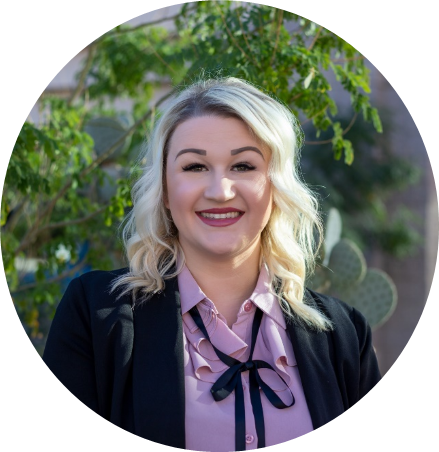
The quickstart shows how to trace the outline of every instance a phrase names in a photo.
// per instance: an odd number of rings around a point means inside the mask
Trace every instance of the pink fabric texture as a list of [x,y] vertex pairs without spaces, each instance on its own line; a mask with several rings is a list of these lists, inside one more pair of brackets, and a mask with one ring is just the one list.
[[[256,306],[260,308],[264,313],[252,358],[266,361],[281,375],[293,393],[296,401],[293,406],[282,410],[274,408],[262,393],[262,398],[265,426],[266,446],[278,444],[295,438],[313,430],[311,419],[306,402],[291,342],[287,336],[285,320],[276,297],[270,293],[268,273],[264,266],[261,270],[257,284],[251,297],[242,303],[236,322],[229,328],[223,316],[219,314],[213,302],[206,297],[186,266],[178,276],[183,318],[184,345],[185,387],[186,409],[185,413],[186,437],[186,449],[201,451],[226,452],[235,450],[234,393],[224,400],[216,402],[209,391],[214,383],[228,367],[216,355],[210,343],[206,340],[188,312],[193,306],[197,306],[211,341],[221,351],[241,361],[246,361],[250,352],[251,332]],[[249,390],[249,371],[241,373],[244,391],[246,420],[246,450],[257,449],[257,437]],[[279,396],[287,404],[291,403],[291,394],[279,377],[270,369],[260,369],[260,376]]]

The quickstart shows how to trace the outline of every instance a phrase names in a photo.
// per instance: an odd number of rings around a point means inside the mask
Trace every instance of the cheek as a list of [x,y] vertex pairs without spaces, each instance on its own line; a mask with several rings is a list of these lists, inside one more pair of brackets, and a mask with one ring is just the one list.
[[181,189],[180,187],[181,183],[179,183],[178,176],[174,172],[174,168],[167,166],[166,171],[165,195],[164,196],[165,205],[168,209],[172,209],[179,205],[179,199],[181,199]]
[[246,192],[244,196],[248,204],[255,216],[254,218],[259,228],[262,224],[264,228],[266,224],[267,224],[271,215],[273,203],[272,200],[272,186],[270,181],[265,177],[261,177],[252,180],[246,187]]
[[272,187],[271,183],[267,177],[259,177],[258,179],[254,180],[252,186],[251,186],[255,200],[263,205],[265,205],[270,202],[271,204],[272,192]]
[[187,211],[188,209],[192,210],[194,205],[199,197],[199,193],[198,186],[192,181],[188,180],[180,175],[175,175],[168,179],[167,188],[167,195],[165,198],[165,206],[170,209],[173,216],[179,214],[179,212]]
[[265,180],[261,187],[261,197],[260,202],[261,208],[261,212],[264,216],[264,224],[268,223],[270,217],[272,212],[273,206],[273,200],[272,185],[270,181]]

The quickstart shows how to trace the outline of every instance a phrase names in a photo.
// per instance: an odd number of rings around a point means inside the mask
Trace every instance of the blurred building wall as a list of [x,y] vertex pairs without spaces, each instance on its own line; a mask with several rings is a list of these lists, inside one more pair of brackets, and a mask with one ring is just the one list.
[[376,266],[387,272],[393,278],[398,290],[398,305],[391,318],[374,332],[374,341],[382,372],[386,372],[396,360],[410,338],[421,316],[431,285],[436,262],[438,245],[438,204],[435,183],[428,156],[424,145],[415,123],[399,96],[383,76],[374,67],[372,75],[372,85],[373,103],[378,109],[385,108],[391,111],[392,119],[392,127],[385,138],[390,141],[391,147],[394,154],[405,158],[421,169],[422,173],[419,183],[402,192],[395,193],[389,201],[387,206],[392,210],[397,205],[403,205],[415,213],[418,219],[413,222],[424,241],[415,254],[401,260],[375,251],[370,266]]

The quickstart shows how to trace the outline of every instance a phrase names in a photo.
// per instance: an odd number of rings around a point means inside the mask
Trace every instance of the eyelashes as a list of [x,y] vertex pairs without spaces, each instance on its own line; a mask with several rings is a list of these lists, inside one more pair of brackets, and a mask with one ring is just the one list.
[[238,163],[231,168],[233,168],[237,171],[242,172],[255,170],[257,168],[251,164],[247,162],[241,162],[239,163]]
[[182,167],[182,170],[185,171],[200,172],[205,170],[205,166],[201,164],[196,163],[192,163]]
[[[232,170],[238,172],[244,172],[251,171],[256,169],[256,167],[248,162],[240,162],[232,166]],[[207,171],[207,167],[203,164],[199,163],[192,163],[182,167],[183,172],[184,171],[199,172]]]

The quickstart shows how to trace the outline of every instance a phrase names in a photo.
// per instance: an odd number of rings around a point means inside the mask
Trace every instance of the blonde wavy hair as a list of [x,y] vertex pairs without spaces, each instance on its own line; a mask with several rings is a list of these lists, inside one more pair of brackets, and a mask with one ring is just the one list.
[[296,119],[288,108],[245,81],[236,78],[229,77],[199,81],[179,92],[158,120],[146,146],[146,164],[132,190],[133,208],[127,217],[123,233],[123,238],[129,265],[129,272],[117,278],[112,285],[112,290],[121,289],[121,295],[132,292],[134,299],[134,306],[164,289],[165,280],[173,278],[182,270],[185,260],[178,238],[178,232],[164,204],[165,172],[169,141],[177,126],[190,118],[204,116],[234,117],[242,120],[257,139],[271,150],[269,170],[274,202],[271,217],[261,236],[261,258],[265,263],[281,307],[287,316],[294,317],[319,330],[331,328],[330,322],[320,311],[305,300],[305,281],[307,274],[313,271],[316,251],[321,242],[315,243],[315,231],[320,238],[322,229],[316,199],[300,178],[297,171],[298,155],[302,141],[302,133]]

